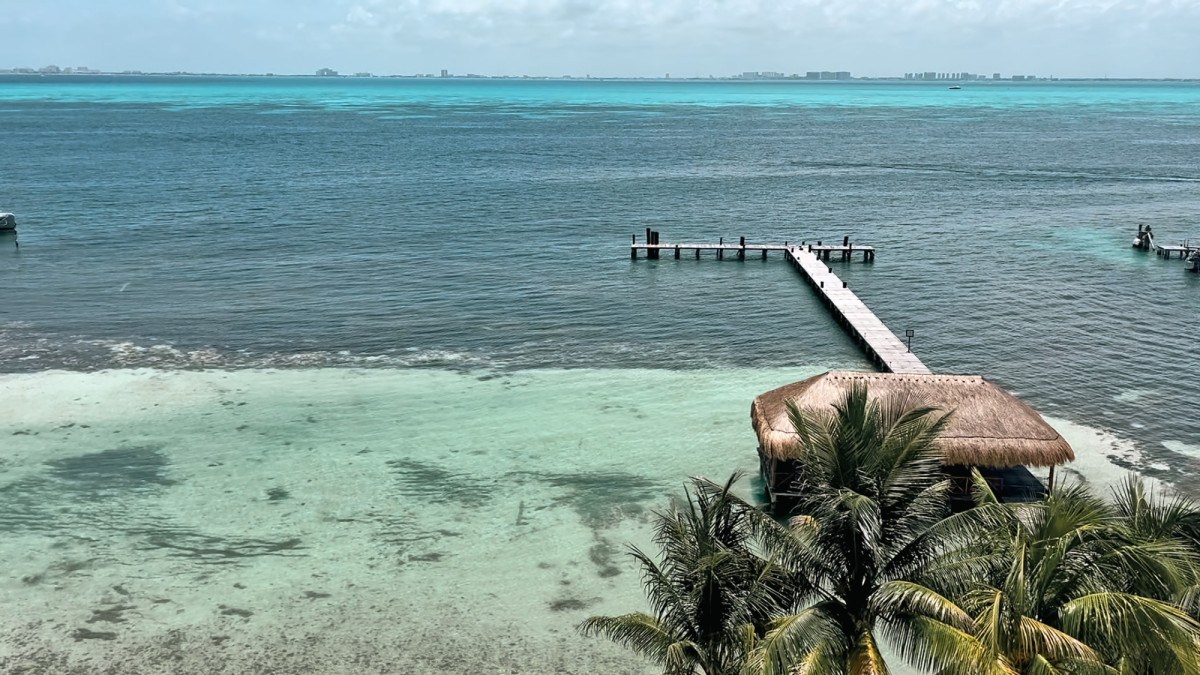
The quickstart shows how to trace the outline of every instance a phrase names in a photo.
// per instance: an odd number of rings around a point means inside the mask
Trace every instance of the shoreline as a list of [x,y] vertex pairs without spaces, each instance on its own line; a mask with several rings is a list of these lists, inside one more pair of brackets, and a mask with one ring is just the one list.
[[[0,622],[0,665],[14,672],[70,672],[74,669],[145,673],[170,663],[173,672],[242,672],[269,664],[283,672],[431,672],[447,666],[446,646],[488,643],[473,665],[485,671],[642,672],[642,662],[606,641],[583,639],[571,627],[588,614],[625,612],[644,605],[636,568],[624,553],[627,542],[649,546],[648,515],[680,492],[689,474],[724,479],[736,468],[749,473],[740,488],[752,497],[758,488],[749,403],[757,393],[822,370],[817,368],[726,371],[544,370],[481,376],[442,370],[328,369],[303,370],[51,372],[0,376],[0,405],[13,412],[0,427],[9,449],[0,471],[0,529],[8,532],[0,547],[13,572],[0,588],[9,615]],[[1135,452],[1131,445],[1104,431],[1051,419],[1089,463],[1077,468],[1091,483],[1117,480],[1124,473],[1103,457]]]

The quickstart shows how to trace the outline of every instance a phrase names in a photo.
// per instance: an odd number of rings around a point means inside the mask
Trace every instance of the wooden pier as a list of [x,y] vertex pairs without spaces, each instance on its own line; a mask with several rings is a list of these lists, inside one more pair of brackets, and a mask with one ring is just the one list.
[[803,276],[842,327],[853,337],[867,356],[880,368],[886,372],[910,374],[931,374],[931,372],[907,347],[848,287],[825,263],[818,259],[816,247],[810,250],[806,247],[792,246],[786,250],[786,258]]
[[1185,243],[1181,245],[1161,245],[1155,244],[1156,255],[1164,257],[1164,259],[1170,259],[1173,253],[1178,253],[1180,259],[1184,259],[1190,254],[1195,251],[1200,251],[1200,245],[1190,245],[1190,243]]
[[926,374],[932,373],[873,313],[824,262],[836,253],[840,260],[850,260],[854,253],[862,253],[864,262],[874,261],[875,247],[852,245],[846,237],[841,245],[809,244],[747,244],[743,236],[737,244],[725,244],[722,239],[718,244],[674,243],[660,244],[657,232],[647,229],[646,242],[640,245],[634,235],[631,245],[631,259],[637,259],[639,251],[645,251],[647,259],[659,259],[662,251],[671,251],[677,260],[683,251],[692,251],[698,260],[702,251],[714,251],[720,260],[726,251],[736,253],[739,259],[744,259],[747,251],[760,253],[764,261],[770,251],[780,251],[811,287],[841,326],[853,337],[863,351],[882,371],[895,373]]
[[[662,251],[673,252],[674,259],[679,259],[682,252],[693,252],[696,259],[700,258],[701,251],[715,251],[717,259],[723,259],[725,252],[736,253],[739,259],[744,259],[747,252],[760,252],[762,260],[766,260],[769,251],[785,252],[790,248],[787,242],[783,244],[763,244],[747,243],[744,237],[740,237],[738,244],[727,244],[721,239],[718,244],[700,243],[658,243],[658,233],[647,228],[646,243],[639,244],[634,234],[631,244],[631,258],[636,260],[639,251],[645,251],[647,259],[660,259]],[[824,260],[831,260],[831,255],[837,252],[839,260],[850,260],[855,253],[861,253],[864,262],[875,260],[875,249],[871,246],[856,246],[846,237],[841,245],[824,245],[819,241],[812,246],[803,241],[801,246],[805,246]]]
[[1200,252],[1200,244],[1192,244],[1189,239],[1177,245],[1170,245],[1160,244],[1155,241],[1151,227],[1139,224],[1138,231],[1133,243],[1133,247],[1143,250],[1154,250],[1157,256],[1168,259],[1177,252],[1180,259],[1185,259],[1194,252]]

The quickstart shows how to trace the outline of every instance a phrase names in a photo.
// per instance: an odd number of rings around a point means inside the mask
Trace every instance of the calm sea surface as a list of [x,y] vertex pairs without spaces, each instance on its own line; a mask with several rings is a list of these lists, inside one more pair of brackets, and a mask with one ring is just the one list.
[[[47,397],[20,399],[32,407],[92,396],[132,396],[130,388],[97,384],[122,377],[180,377],[169,389],[190,402],[197,391],[276,391],[274,412],[243,423],[284,448],[324,421],[320,412],[292,413],[343,396],[350,411],[355,387],[321,380],[361,372],[381,394],[362,406],[374,424],[394,406],[430,421],[439,413],[415,403],[429,390],[472,405],[444,419],[445,428],[513,424],[505,400],[522,401],[523,428],[507,441],[532,463],[561,450],[539,428],[579,381],[596,385],[573,429],[618,408],[651,436],[684,434],[647,411],[651,396],[681,408],[699,390],[697,408],[729,422],[727,431],[687,422],[713,449],[700,466],[720,474],[720,455],[754,468],[746,411],[754,393],[822,369],[870,367],[801,281],[780,259],[629,261],[628,239],[652,226],[664,240],[851,241],[877,246],[877,262],[832,265],[892,330],[915,329],[913,348],[935,372],[983,374],[1040,410],[1137,450],[1113,460],[1200,495],[1200,275],[1129,247],[1139,223],[1151,225],[1160,241],[1200,240],[1200,86],[1194,83],[980,83],[955,92],[936,84],[399,80],[290,78],[0,77],[0,210],[18,214],[21,247],[0,236],[0,366],[13,398],[43,386]],[[154,436],[152,419],[131,439],[79,435],[51,446],[28,445],[79,417],[12,418],[0,435],[15,473],[0,502],[26,505],[54,491],[26,481],[50,465],[71,486],[71,454],[140,451],[103,458],[162,478],[145,486],[179,499],[186,471],[228,460],[178,454],[210,432],[180,422],[170,439]],[[629,502],[656,509],[695,466],[673,461],[653,477],[614,478],[613,466],[540,474],[548,504],[573,504],[596,538],[582,540],[603,581],[638,597],[633,567],[614,580],[607,547],[638,536],[588,518],[583,499],[622,484]],[[373,428],[370,442],[355,438],[350,416],[321,442],[365,447],[391,434],[424,439],[427,465],[388,464],[402,487],[447,481],[463,466],[446,462],[448,441],[429,430]],[[574,596],[552,607],[548,625],[630,607]],[[565,429],[556,444],[597,457],[607,452],[602,437],[575,438]],[[499,524],[524,526],[532,500],[505,505]],[[542,670],[604,671],[604,660],[546,664]],[[231,415],[240,395],[223,393],[202,414]],[[503,461],[487,475],[532,476],[530,467]],[[481,508],[465,494],[500,490],[466,481],[456,505]],[[409,397],[392,400],[378,377],[398,377]],[[119,532],[135,551],[145,542],[145,524]],[[289,391],[327,392],[324,399],[280,404]],[[629,438],[620,470],[647,461]],[[427,532],[460,532],[429,512]],[[139,394],[128,411],[167,400]],[[32,603],[28,584],[12,590],[17,603]],[[480,661],[485,670],[514,657],[501,653]],[[505,392],[509,386],[543,394],[526,399]],[[258,485],[249,490],[266,506],[277,506]],[[49,559],[30,564],[30,575],[57,565]],[[647,393],[641,402],[622,401],[630,388]],[[242,381],[220,390],[217,372]],[[425,503],[446,491],[413,491]],[[406,554],[428,564],[443,553]],[[112,422],[115,435],[137,425]],[[86,528],[79,518],[54,527]],[[562,653],[583,653],[569,640]]]
[[653,226],[669,241],[748,236],[753,242],[850,238],[880,247],[877,263],[838,268],[893,331],[916,330],[915,349],[937,372],[984,373],[1046,411],[1121,430],[1153,446],[1166,437],[1200,444],[1199,276],[1128,247],[1137,223],[1151,224],[1162,240],[1200,239],[1200,87],[1195,84],[984,84],[950,92],[941,85],[435,81],[286,79],[12,78],[0,81],[0,208],[19,214],[23,250],[0,249],[0,368],[11,372],[141,365],[234,367],[302,363],[499,367],[704,368],[864,363],[849,340],[829,321],[793,272],[778,262],[628,262],[628,236]]

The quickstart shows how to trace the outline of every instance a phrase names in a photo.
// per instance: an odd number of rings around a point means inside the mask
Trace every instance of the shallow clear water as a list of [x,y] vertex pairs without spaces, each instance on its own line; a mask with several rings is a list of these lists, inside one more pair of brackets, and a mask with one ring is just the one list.
[[644,517],[694,473],[719,477],[756,466],[747,409],[754,394],[827,369],[870,367],[795,274],[779,260],[628,260],[628,237],[652,226],[667,240],[837,240],[844,236],[879,247],[875,264],[832,264],[893,331],[917,330],[913,348],[936,372],[982,373],[1046,413],[1077,450],[1076,474],[1103,485],[1128,466],[1194,493],[1200,491],[1199,347],[1200,276],[1128,247],[1138,222],[1152,224],[1159,239],[1200,238],[1200,88],[1192,84],[989,84],[950,91],[936,85],[352,80],[237,78],[0,78],[0,209],[18,213],[21,246],[0,245],[0,438],[0,544],[18,572],[0,584],[11,608],[3,657],[66,667],[122,659],[133,669],[186,652],[194,669],[224,653],[237,673],[257,658],[353,673],[355,657],[377,670],[437,670],[431,633],[460,646],[476,632],[495,638],[477,655],[482,669],[620,673],[637,666],[622,651],[576,637],[569,626],[587,613],[628,611],[640,603],[639,585],[620,544],[645,540]]
[[[427,370],[323,368],[290,370],[49,372],[0,376],[0,406],[8,412],[0,426],[0,554],[10,572],[0,584],[2,602],[0,664],[5,671],[50,672],[69,666],[92,671],[153,672],[170,663],[173,672],[397,672],[441,672],[476,668],[484,672],[641,672],[640,662],[612,645],[576,636],[572,626],[591,613],[619,614],[644,607],[637,570],[625,553],[626,542],[650,549],[648,521],[695,474],[723,481],[734,471],[756,471],[747,402],[763,390],[812,375],[818,369],[645,370],[625,369],[522,370],[497,376]],[[1103,483],[1118,475],[1100,456],[1129,451],[1114,439],[1053,420],[1079,452],[1093,461],[1083,472]],[[752,478],[741,485],[747,498],[759,493]]]

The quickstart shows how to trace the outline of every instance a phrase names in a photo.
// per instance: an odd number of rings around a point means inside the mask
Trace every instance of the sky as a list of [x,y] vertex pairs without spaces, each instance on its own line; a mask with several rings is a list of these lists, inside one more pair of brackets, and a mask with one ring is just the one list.
[[729,76],[746,71],[850,70],[855,76],[896,76],[921,71],[1021,74],[1062,77],[1200,77],[1200,0],[568,0],[0,0],[0,26],[5,36],[0,68],[58,66],[118,70],[310,74],[319,68],[382,74],[440,73],[502,75],[681,77]]

